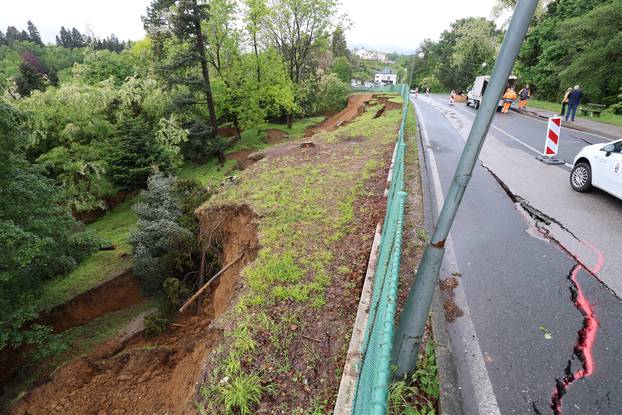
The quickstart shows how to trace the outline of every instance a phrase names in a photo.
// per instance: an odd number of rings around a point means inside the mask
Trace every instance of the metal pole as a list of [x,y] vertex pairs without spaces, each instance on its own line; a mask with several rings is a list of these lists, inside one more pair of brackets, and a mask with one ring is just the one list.
[[401,378],[414,372],[418,353],[443,257],[445,242],[448,235],[482,147],[495,111],[523,41],[539,0],[518,0],[509,26],[496,61],[490,83],[486,91],[470,132],[454,175],[432,237],[425,249],[423,257],[416,274],[415,282],[411,287],[405,307],[401,314],[394,345],[393,363],[397,366],[396,377]]

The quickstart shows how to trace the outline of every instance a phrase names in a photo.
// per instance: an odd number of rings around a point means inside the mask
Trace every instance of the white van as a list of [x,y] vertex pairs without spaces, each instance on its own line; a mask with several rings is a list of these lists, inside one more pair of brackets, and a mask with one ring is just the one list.
[[[476,77],[473,85],[468,90],[466,104],[468,106],[472,105],[476,110],[480,107],[482,98],[490,80],[490,76],[486,75]],[[508,80],[502,94],[510,87],[515,88],[517,81],[517,76],[511,75]],[[503,100],[499,100],[498,105],[498,111],[503,105]]]

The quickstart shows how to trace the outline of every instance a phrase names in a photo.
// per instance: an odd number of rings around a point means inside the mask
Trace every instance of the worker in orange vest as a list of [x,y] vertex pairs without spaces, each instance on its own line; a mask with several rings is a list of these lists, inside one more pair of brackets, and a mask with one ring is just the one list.
[[504,102],[502,110],[503,113],[509,113],[509,109],[513,101],[517,100],[517,95],[513,88],[508,88],[504,95],[503,96],[503,102]]

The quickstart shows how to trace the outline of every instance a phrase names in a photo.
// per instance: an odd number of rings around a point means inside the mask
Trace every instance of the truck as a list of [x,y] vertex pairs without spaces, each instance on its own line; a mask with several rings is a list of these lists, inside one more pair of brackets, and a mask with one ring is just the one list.
[[[467,94],[466,105],[469,106],[473,106],[476,110],[480,107],[483,96],[486,89],[490,80],[490,75],[484,75],[476,77],[476,78],[473,84],[469,89]],[[515,88],[517,81],[517,76],[511,75],[508,79],[504,91],[508,88]],[[503,105],[503,100],[498,100],[498,112]]]

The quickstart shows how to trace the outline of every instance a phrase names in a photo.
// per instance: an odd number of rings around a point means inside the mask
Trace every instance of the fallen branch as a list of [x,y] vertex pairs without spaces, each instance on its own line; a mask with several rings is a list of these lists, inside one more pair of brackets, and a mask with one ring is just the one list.
[[113,244],[114,245],[110,245],[104,246],[99,247],[99,251],[107,251],[116,250],[117,246]]
[[211,282],[212,282],[243,257],[244,253],[239,254],[234,260],[229,263],[216,274],[207,281],[190,299],[186,301],[179,310],[179,312],[182,312],[192,303],[207,289]]

